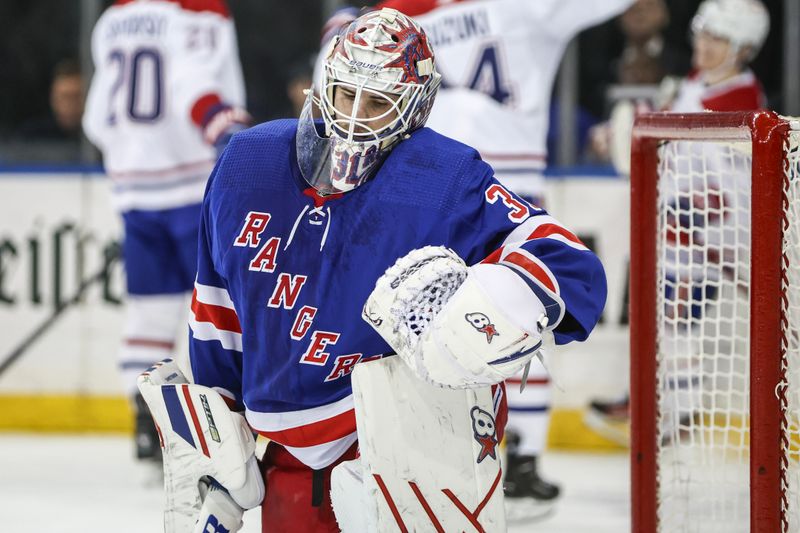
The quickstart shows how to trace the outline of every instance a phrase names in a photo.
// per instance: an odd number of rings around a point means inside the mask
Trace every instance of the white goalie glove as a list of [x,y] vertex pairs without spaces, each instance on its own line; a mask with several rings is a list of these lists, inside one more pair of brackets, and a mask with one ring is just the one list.
[[[362,316],[387,342],[420,378],[440,386],[455,388],[467,388],[498,383],[514,375],[525,366],[542,346],[542,333],[547,326],[547,316],[543,305],[514,273],[501,265],[481,264],[469,268],[453,251],[443,247],[428,246],[411,252],[398,260],[377,282],[363,309]],[[506,309],[524,309],[523,316],[508,316]],[[502,307],[498,302],[507,302]]]
[[174,360],[167,359],[146,370],[138,379],[138,385],[155,421],[163,448],[165,503],[164,522],[165,533],[182,533],[214,531],[228,531],[232,533],[241,529],[244,510],[259,505],[264,498],[264,485],[255,457],[255,441],[248,425],[243,416],[230,410],[218,392],[210,388],[189,383]]

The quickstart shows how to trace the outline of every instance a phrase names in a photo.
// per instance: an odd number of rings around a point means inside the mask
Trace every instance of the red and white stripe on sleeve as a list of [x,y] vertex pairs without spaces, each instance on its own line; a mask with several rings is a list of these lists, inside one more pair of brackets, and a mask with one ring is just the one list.
[[530,217],[511,232],[497,250],[484,259],[482,263],[503,265],[510,269],[522,279],[545,307],[550,324],[554,327],[561,321],[566,311],[566,306],[561,296],[561,290],[558,279],[551,268],[560,261],[551,257],[547,262],[541,258],[548,253],[542,246],[554,241],[576,250],[587,251],[588,249],[575,234],[566,229],[554,218],[545,214]]
[[196,281],[192,299],[189,323],[193,338],[202,341],[219,341],[225,349],[242,352],[242,333],[241,326],[232,301],[227,291],[223,288],[200,284]]
[[573,248],[584,251],[589,250],[580,240],[576,235],[565,228],[556,219],[549,215],[544,214],[536,216],[532,216],[512,231],[504,241],[503,246],[512,246],[515,244],[520,245],[527,241],[531,241],[537,239],[553,239],[564,243]]

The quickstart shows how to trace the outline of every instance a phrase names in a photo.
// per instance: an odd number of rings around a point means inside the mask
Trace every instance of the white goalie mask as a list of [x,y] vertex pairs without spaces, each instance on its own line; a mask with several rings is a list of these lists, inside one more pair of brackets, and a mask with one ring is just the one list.
[[410,18],[395,10],[386,8],[359,17],[333,39],[324,58],[320,93],[318,97],[310,93],[301,114],[297,137],[298,162],[304,178],[313,187],[323,194],[346,192],[360,185],[370,178],[392,148],[408,134],[425,124],[442,77],[435,70],[433,53],[423,30]]
[[750,61],[757,55],[769,32],[770,25],[769,14],[764,5],[758,0],[705,0],[700,5],[691,23],[691,30],[693,34],[706,32],[729,41],[735,52],[748,46],[750,51],[745,60]]

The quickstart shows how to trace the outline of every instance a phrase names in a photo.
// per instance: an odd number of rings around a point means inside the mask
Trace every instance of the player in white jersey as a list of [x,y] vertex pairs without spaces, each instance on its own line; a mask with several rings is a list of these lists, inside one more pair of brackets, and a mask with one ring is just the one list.
[[[665,183],[683,190],[666,190],[661,193],[676,198],[674,212],[686,214],[689,208],[686,191],[696,187],[707,192],[705,196],[694,195],[695,207],[724,205],[728,214],[722,217],[709,216],[707,224],[692,223],[691,228],[692,240],[697,246],[691,247],[675,238],[681,231],[671,231],[664,251],[666,273],[671,282],[667,284],[666,300],[692,304],[680,306],[680,315],[688,320],[700,318],[710,312],[718,314],[732,314],[732,309],[718,309],[717,289],[710,286],[725,276],[722,261],[745,251],[730,248],[736,243],[749,241],[749,222],[746,216],[737,221],[729,214],[746,211],[749,204],[749,177],[736,170],[734,163],[739,160],[721,146],[718,151],[704,143],[676,143],[675,150],[682,155],[674,158],[682,167],[677,174],[687,177],[677,183],[669,179]],[[769,14],[760,0],[704,0],[692,21],[693,55],[693,71],[678,83],[665,83],[662,109],[669,112],[692,113],[707,111],[754,111],[766,107],[766,98],[760,83],[748,66],[763,44],[769,32]],[[627,394],[622,398],[611,402],[597,400],[592,402],[586,416],[587,424],[614,439],[626,441],[629,416],[629,398]],[[600,130],[600,134],[629,139],[632,123],[618,125],[621,129]],[[629,145],[611,160],[626,172],[630,158]],[[706,171],[703,176],[693,178],[689,165],[702,159]],[[687,223],[673,216],[674,230]],[[678,279],[684,280],[679,289],[672,289]],[[610,146],[609,142],[600,140],[600,146]],[[692,179],[706,181],[700,184],[692,183]],[[680,394],[683,387],[676,386],[676,394]],[[691,413],[678,413],[685,418]],[[688,383],[677,378],[676,383]],[[682,234],[689,234],[684,227]]]
[[128,396],[137,404],[137,455],[141,458],[158,456],[159,447],[154,427],[137,394],[136,377],[147,367],[172,353],[177,333],[184,334],[186,296],[191,292],[195,278],[200,205],[207,180],[219,152],[232,134],[250,121],[243,108],[245,95],[234,25],[224,0],[119,0],[102,14],[92,33],[92,54],[95,67],[82,124],[89,139],[102,151],[105,169],[112,182],[112,201],[124,219],[124,255],[128,295],[126,323],[119,362]]
[[465,0],[454,2],[435,0],[386,0],[378,6],[393,7],[415,17],[425,29],[441,63],[443,87],[430,116],[430,125],[433,129],[476,148],[504,183],[526,197],[541,198],[544,186],[542,173],[547,161],[546,142],[552,86],[565,48],[577,33],[621,13],[633,0],[609,0],[602,2],[587,2],[580,0]]
[[[610,0],[602,2],[587,2],[583,0],[467,0],[452,2],[437,0],[385,0],[378,7],[392,7],[415,17],[426,31],[436,52],[443,78],[442,87],[427,123],[432,129],[474,147],[493,168],[498,179],[517,193],[536,204],[541,204],[544,186],[543,172],[547,161],[546,143],[552,86],[565,48],[577,33],[624,11],[633,0]],[[537,468],[537,457],[545,447],[549,420],[551,388],[547,370],[535,359],[530,367],[525,388],[521,391],[522,375],[509,380],[508,460],[505,489],[507,497],[531,497],[540,501],[554,500],[559,494],[558,486],[540,479]]]

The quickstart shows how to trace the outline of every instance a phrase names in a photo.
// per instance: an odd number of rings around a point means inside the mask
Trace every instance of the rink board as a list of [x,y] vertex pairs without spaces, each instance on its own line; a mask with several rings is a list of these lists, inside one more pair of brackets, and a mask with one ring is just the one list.
[[[72,295],[80,282],[100,267],[107,253],[120,243],[121,222],[110,205],[108,180],[98,172],[25,172],[0,172],[0,361],[63,302]],[[0,375],[0,430],[83,431],[130,431],[132,425],[129,407],[123,397],[116,361],[123,317],[124,285],[122,263],[112,263],[109,279],[92,287],[80,304],[65,311],[4,375]],[[628,182],[611,176],[569,175],[548,180],[547,208],[597,252],[605,266],[609,285],[609,297],[603,320],[587,343],[563,347],[547,361],[554,387],[550,445],[558,447],[614,448],[612,444],[584,427],[581,411],[591,397],[616,395],[626,387],[628,347],[625,311],[628,251]]]

